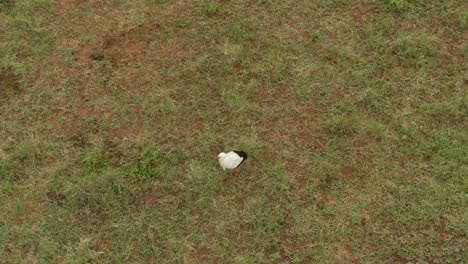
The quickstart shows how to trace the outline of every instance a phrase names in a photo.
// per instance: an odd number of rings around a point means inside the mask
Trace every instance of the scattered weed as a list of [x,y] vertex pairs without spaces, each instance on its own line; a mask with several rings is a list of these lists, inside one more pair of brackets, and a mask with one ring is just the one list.
[[140,180],[146,180],[150,179],[157,178],[169,177],[168,173],[171,171],[176,161],[174,158],[158,149],[149,147],[142,150],[140,155],[136,161],[127,166],[126,170],[130,177],[135,177]]
[[329,117],[325,122],[325,126],[328,131],[333,135],[338,136],[350,136],[358,132],[360,127],[361,127],[360,121],[356,115],[347,115],[343,114],[341,115],[337,115]]
[[397,40],[394,40],[391,46],[391,51],[395,54],[403,58],[410,59],[420,59],[426,57],[432,56],[435,52],[435,46],[434,41],[429,38],[423,34],[415,34],[407,32],[403,32],[398,35]]
[[203,12],[208,16],[213,16],[217,14],[221,11],[222,6],[220,3],[214,2],[208,2],[204,7]]
[[458,25],[461,30],[465,30],[468,26],[468,12],[466,11],[462,11],[457,15]]
[[387,137],[388,133],[386,126],[374,120],[370,120],[369,122],[368,120],[367,128],[371,134],[372,135],[377,138],[380,139],[384,139]]
[[383,2],[385,6],[388,10],[400,12],[403,11],[409,11],[410,7],[412,7],[411,2],[409,2],[406,0],[387,0]]

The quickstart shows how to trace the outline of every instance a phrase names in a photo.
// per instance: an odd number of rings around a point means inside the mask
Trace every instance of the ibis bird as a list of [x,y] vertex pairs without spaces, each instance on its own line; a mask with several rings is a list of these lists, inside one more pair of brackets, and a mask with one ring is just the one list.
[[[230,171],[230,175],[228,179],[229,180],[233,179],[233,178],[237,177],[239,171],[239,167],[247,158],[247,153],[243,151],[235,151],[237,150],[226,153],[222,152],[218,154],[217,158],[216,158],[219,162],[220,165],[223,170],[229,169]],[[235,174],[233,174],[233,170],[236,170]]]

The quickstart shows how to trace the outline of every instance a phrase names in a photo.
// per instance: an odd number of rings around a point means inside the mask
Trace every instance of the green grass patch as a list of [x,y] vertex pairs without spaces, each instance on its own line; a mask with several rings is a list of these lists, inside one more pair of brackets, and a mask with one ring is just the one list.
[[[466,4],[461,1],[380,0],[376,1],[307,1],[303,0],[211,1],[38,1],[0,1],[0,262],[12,263],[350,263],[463,263],[467,252],[466,206],[468,193],[466,65]],[[213,159],[220,151],[245,150],[249,156],[234,181]],[[91,52],[103,53],[104,58],[96,62],[89,57]]]

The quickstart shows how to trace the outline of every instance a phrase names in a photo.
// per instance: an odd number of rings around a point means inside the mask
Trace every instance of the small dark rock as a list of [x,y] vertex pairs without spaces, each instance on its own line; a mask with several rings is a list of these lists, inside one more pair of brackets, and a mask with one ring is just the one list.
[[100,60],[104,59],[104,55],[100,53],[94,52],[90,54],[90,58],[93,60]]

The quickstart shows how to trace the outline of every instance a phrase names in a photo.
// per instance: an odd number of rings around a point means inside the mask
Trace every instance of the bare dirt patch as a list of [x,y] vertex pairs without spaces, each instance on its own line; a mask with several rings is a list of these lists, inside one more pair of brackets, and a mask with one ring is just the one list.
[[145,24],[147,25],[140,25],[126,30],[115,35],[104,38],[103,49],[105,55],[109,54],[111,58],[115,60],[115,63],[119,63],[120,65],[125,64],[132,60],[139,60],[145,57],[149,58],[151,57],[149,45],[155,40],[155,34],[158,32],[162,33],[162,28],[157,25]]
[[[460,48],[461,46],[461,44],[456,41],[457,40],[452,39],[451,40],[446,42],[442,45],[445,50],[451,55],[451,58],[455,58],[455,60],[459,62],[463,61],[464,57],[462,53]],[[468,34],[467,33],[466,38],[468,38]]]
[[4,251],[8,253],[12,253],[13,247],[14,249],[14,244],[12,240],[9,240],[6,244],[4,248]]
[[296,175],[297,183],[297,184],[300,189],[306,187],[310,178],[310,163],[306,160],[289,160],[288,159],[286,168],[288,172],[292,173],[292,174]]
[[354,170],[352,166],[348,165],[347,165],[343,167],[342,168],[340,174],[340,178],[343,180],[347,181],[352,179],[354,175]]
[[299,136],[299,139],[302,145],[309,145],[313,140],[313,136],[309,134],[303,134]]
[[134,204],[138,207],[145,206],[153,207],[158,205],[158,199],[157,197],[152,190],[147,190],[143,192],[139,194],[138,194],[134,200]]
[[62,206],[66,200],[66,196],[60,193],[54,192],[55,191],[51,191],[46,194],[49,199],[50,200],[55,202],[60,206]]
[[109,138],[117,138],[130,139],[134,139],[143,134],[147,132],[145,130],[141,123],[137,123],[139,124],[126,124],[120,127],[115,129],[109,133]]
[[[59,4],[57,10],[57,15],[64,20],[64,25],[54,23],[51,27],[62,33],[58,42],[64,52],[53,54],[53,61],[57,67],[57,73],[61,76],[70,76],[79,83],[72,92],[78,100],[77,104],[67,110],[74,115],[65,116],[68,125],[63,133],[65,137],[69,138],[74,146],[83,146],[80,136],[91,133],[88,123],[94,120],[101,122],[99,133],[111,138],[134,138],[145,131],[140,122],[134,121],[144,119],[145,110],[137,105],[132,105],[134,117],[130,119],[123,119],[121,115],[112,111],[113,107],[109,105],[95,105],[94,101],[106,102],[126,97],[145,96],[159,92],[153,88],[158,84],[164,84],[169,89],[174,90],[181,86],[178,78],[170,68],[193,55],[192,46],[184,45],[184,35],[189,33],[187,29],[181,29],[174,24],[161,22],[168,18],[175,19],[192,11],[189,1],[177,1],[172,4],[157,4],[145,6],[136,13],[130,12],[121,5],[116,3],[73,0]],[[201,122],[187,124],[194,133],[200,130]],[[105,56],[101,61],[93,60],[90,56],[94,51]],[[85,22],[78,25],[66,24],[71,18]],[[78,36],[89,36],[85,41],[77,41]],[[117,95],[112,94],[109,87],[119,91]],[[151,125],[158,125],[163,120],[154,120]],[[165,138],[162,132],[152,136]],[[90,16],[85,18],[86,12],[92,12]],[[180,93],[174,93],[175,100]],[[144,73],[141,69],[151,73]]]
[[99,239],[101,240],[97,240],[90,248],[92,250],[96,252],[103,252],[108,250],[112,248],[113,244],[111,240],[107,239]]
[[375,11],[373,5],[369,3],[360,3],[360,4],[352,9],[351,8],[350,14],[356,22],[364,23],[369,21],[374,17]]
[[324,138],[320,136],[318,136],[318,137],[314,139],[314,141],[313,145],[315,149],[322,151],[325,149],[327,143],[325,138]]
[[322,188],[321,188],[317,191],[319,192],[320,198],[323,202],[328,203],[326,202],[330,201],[329,197],[329,193],[330,191],[326,189]]
[[263,152],[262,153],[262,158],[266,161],[272,161],[276,159],[276,149],[273,143],[269,142],[267,142],[267,146]]
[[201,263],[203,263],[207,258],[210,254],[211,251],[210,250],[208,247],[204,246],[197,251],[196,256],[197,260]]
[[70,124],[70,128],[67,134],[68,137],[72,137],[78,133],[78,135],[81,128],[81,127],[85,122],[86,119],[89,119],[94,117],[97,118],[104,115],[103,114],[103,113],[97,109],[93,107],[89,107],[85,105],[82,105],[78,110],[76,113],[75,117],[71,120]]
[[339,245],[337,253],[337,258],[340,259],[344,259],[350,261],[352,261],[352,263],[358,263],[358,262],[355,256],[351,247],[346,243],[341,243],[343,244]]
[[3,70],[5,71],[0,71],[0,99],[6,96],[9,91],[14,91],[18,89],[19,87],[19,82],[16,76],[9,70]]
[[47,206],[46,202],[42,201],[38,201],[34,202],[30,201],[26,206],[27,217],[28,223],[29,223],[34,226],[38,226],[42,223],[44,214],[47,208]]

